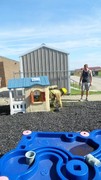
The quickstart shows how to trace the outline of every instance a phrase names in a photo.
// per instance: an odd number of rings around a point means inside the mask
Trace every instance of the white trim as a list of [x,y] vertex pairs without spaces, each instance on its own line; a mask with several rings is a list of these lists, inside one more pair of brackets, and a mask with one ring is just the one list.
[[26,111],[26,107],[25,109],[26,103],[25,101],[13,101],[11,102],[10,103],[10,114],[12,115],[20,112],[25,113]]

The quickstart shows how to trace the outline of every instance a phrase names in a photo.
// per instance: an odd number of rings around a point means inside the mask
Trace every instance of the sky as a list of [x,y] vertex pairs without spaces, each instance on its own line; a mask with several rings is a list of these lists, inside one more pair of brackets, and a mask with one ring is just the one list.
[[54,48],[65,51],[69,54],[69,69],[72,70],[82,68],[84,64],[88,64],[88,67],[101,66],[101,0],[0,0],[0,56],[2,56],[19,61],[21,55],[33,49],[39,47],[43,43]]

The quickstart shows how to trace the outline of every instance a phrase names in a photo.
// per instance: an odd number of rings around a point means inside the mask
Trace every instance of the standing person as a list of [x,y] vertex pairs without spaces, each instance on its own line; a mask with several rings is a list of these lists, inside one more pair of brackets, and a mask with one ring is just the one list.
[[81,97],[80,101],[84,100],[83,99],[84,92],[86,89],[86,101],[88,101],[89,89],[92,84],[92,71],[88,68],[88,64],[86,64],[85,63],[84,68],[81,74],[79,83],[81,86]]

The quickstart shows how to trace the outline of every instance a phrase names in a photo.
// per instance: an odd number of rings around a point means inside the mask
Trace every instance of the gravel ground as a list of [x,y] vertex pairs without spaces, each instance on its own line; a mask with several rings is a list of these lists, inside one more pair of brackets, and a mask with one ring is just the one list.
[[97,102],[74,102],[64,103],[64,107],[58,112],[39,112],[29,113],[23,114],[9,115],[9,106],[1,106],[0,109],[0,156],[1,156],[10,150],[14,148],[15,148],[21,137],[24,130],[41,131],[65,131],[69,132],[84,131],[91,131],[95,129],[101,129],[101,101]]

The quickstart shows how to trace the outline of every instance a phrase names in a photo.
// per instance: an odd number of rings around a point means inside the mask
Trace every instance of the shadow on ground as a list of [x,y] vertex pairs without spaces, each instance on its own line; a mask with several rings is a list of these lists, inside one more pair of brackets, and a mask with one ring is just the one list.
[[0,106],[0,116],[5,115],[10,115],[10,106],[8,105],[3,105],[5,106]]

